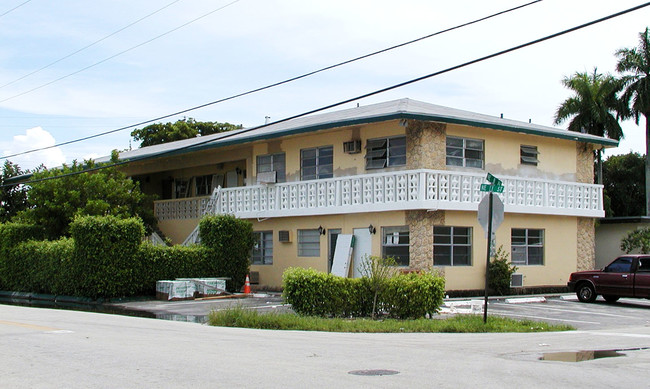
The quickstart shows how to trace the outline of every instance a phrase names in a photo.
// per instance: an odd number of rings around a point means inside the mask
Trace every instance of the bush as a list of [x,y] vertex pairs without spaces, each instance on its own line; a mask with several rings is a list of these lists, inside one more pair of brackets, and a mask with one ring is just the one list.
[[643,254],[650,253],[650,227],[644,227],[630,232],[621,240],[620,249],[629,254],[634,251],[637,251]]
[[10,287],[11,290],[49,294],[73,294],[74,289],[69,276],[70,266],[70,259],[73,253],[74,243],[72,239],[64,238],[56,241],[29,241],[21,243],[13,250],[11,257],[18,262],[23,270],[20,275],[14,272],[13,283]]
[[402,319],[412,319],[424,317],[427,314],[431,315],[437,312],[442,304],[445,293],[445,279],[429,272],[423,272],[421,273],[415,273],[401,274],[394,277],[389,280],[385,296],[387,311],[391,317]]
[[[283,275],[283,296],[286,302],[290,304],[296,313],[304,315],[344,317],[351,316],[371,316],[373,312],[373,305],[376,290],[368,277],[352,279],[340,277],[310,269],[298,268],[288,268]],[[397,275],[388,279],[386,287],[381,289],[377,295],[377,305],[392,317],[403,318],[413,318],[420,317],[437,312],[443,300],[444,294],[444,279],[428,272]]]
[[20,284],[21,280],[25,277],[25,265],[20,256],[14,256],[12,251],[19,243],[31,240],[39,240],[44,238],[44,230],[37,226],[27,224],[15,223],[0,224],[0,290],[7,289],[13,289],[12,285]]
[[75,243],[72,259],[71,276],[75,285],[76,295],[94,298],[133,295],[138,288],[137,272],[135,264],[139,247],[144,235],[144,227],[141,220],[134,218],[122,219],[112,216],[95,217],[91,216],[76,217],[69,227]]
[[214,259],[209,269],[205,269],[211,274],[217,274],[222,277],[229,277],[230,279],[227,283],[227,289],[233,291],[239,291],[245,283],[246,276],[249,272],[250,262],[250,253],[253,246],[253,234],[252,223],[229,215],[220,215],[216,216],[206,216],[200,222],[199,227],[201,244],[211,250],[210,254]]
[[499,246],[499,247],[489,264],[488,269],[488,286],[492,291],[501,295],[509,294],[512,274],[516,273],[517,267],[509,263],[508,253],[503,250],[503,246]]

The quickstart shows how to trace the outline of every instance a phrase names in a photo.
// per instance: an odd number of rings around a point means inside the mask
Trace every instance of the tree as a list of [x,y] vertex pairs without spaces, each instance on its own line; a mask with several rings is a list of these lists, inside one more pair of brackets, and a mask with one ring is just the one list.
[[[555,117],[555,125],[570,119],[568,130],[620,140],[623,136],[623,132],[616,116],[620,104],[616,95],[620,88],[620,82],[609,74],[604,75],[598,73],[595,67],[593,73],[576,73],[570,77],[565,77],[562,82],[564,86],[573,91],[574,95],[566,100],[558,107]],[[599,149],[597,153],[598,167],[598,183],[602,184],[602,163],[601,152]]]
[[603,164],[603,172],[604,192],[606,200],[606,204],[605,208],[607,217],[615,217],[636,216],[643,215],[645,210],[644,183],[645,179],[644,170],[644,157],[637,153],[628,153],[630,154],[610,156]]
[[637,251],[643,254],[647,254],[650,253],[650,227],[645,227],[629,232],[621,241],[620,248],[628,254],[634,251]]
[[639,33],[639,46],[635,48],[626,48],[618,50],[615,55],[618,57],[617,71],[623,74],[621,79],[623,87],[623,92],[620,98],[624,105],[623,114],[625,118],[633,117],[638,126],[640,116],[644,116],[646,120],[646,140],[645,173],[645,214],[650,216],[650,32],[647,27],[644,32]]
[[22,169],[17,165],[6,159],[0,175],[0,183],[1,187],[0,194],[0,222],[4,223],[8,221],[18,213],[27,208],[27,188],[23,185],[19,184],[13,185],[6,184],[8,179],[28,173]]
[[[69,235],[69,225],[77,215],[105,216],[111,215],[121,218],[140,217],[148,229],[154,228],[156,222],[153,213],[153,198],[142,193],[138,183],[127,177],[114,167],[106,168],[90,172],[82,171],[97,167],[91,160],[79,165],[75,160],[71,166],[37,172],[33,176],[27,196],[29,208],[19,213],[16,219],[23,222],[43,226],[49,238],[54,239]],[[117,162],[117,152],[113,151],[112,163]]]
[[242,126],[228,123],[210,122],[198,122],[191,118],[185,119],[185,118],[174,123],[158,123],[152,124],[141,129],[136,129],[131,132],[131,135],[135,141],[141,141],[141,147],[154,145],[202,136],[229,131],[242,128]]

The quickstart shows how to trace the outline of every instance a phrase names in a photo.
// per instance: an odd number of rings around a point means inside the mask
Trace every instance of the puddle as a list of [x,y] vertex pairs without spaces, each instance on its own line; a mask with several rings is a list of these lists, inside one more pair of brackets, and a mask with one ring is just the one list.
[[541,360],[550,361],[573,362],[579,362],[597,359],[615,357],[625,356],[626,354],[619,352],[622,350],[583,350],[585,351],[569,352],[562,352],[544,353],[540,359]]

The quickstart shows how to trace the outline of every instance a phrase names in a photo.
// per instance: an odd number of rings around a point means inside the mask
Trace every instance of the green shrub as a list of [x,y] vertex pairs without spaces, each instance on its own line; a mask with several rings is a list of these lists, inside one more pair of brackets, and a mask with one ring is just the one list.
[[20,256],[14,256],[12,251],[19,243],[31,240],[39,240],[44,238],[44,230],[38,226],[18,223],[5,223],[0,225],[0,290],[20,290],[14,289],[13,285],[19,285],[26,276],[25,271],[25,266]]
[[132,295],[138,290],[137,268],[134,264],[144,235],[144,227],[142,221],[136,218],[122,219],[112,216],[84,216],[76,218],[70,226],[70,231],[75,242],[72,260],[71,276],[75,285],[76,295],[94,298],[103,297],[116,297]]
[[489,264],[488,269],[488,287],[495,293],[502,295],[509,294],[510,289],[511,278],[518,268],[509,262],[508,253],[503,250],[503,246],[499,246],[499,247]]
[[208,273],[231,278],[227,283],[227,290],[238,291],[244,285],[246,276],[249,272],[250,262],[250,253],[253,246],[253,234],[252,223],[229,215],[205,216],[200,222],[199,227],[201,244],[211,250],[210,255],[215,259],[209,262],[209,269],[205,269]]
[[630,231],[621,241],[620,245],[620,249],[626,253],[630,253],[634,251],[639,253],[646,254],[650,253],[650,227],[646,227],[642,228],[639,228],[633,231]]
[[[372,316],[376,290],[368,277],[352,279],[340,277],[310,269],[298,268],[288,268],[283,275],[283,296],[285,301],[290,304],[295,312],[303,315],[344,317],[351,316],[365,317]],[[377,295],[376,305],[391,316],[399,318],[416,318],[437,312],[443,300],[444,294],[444,279],[434,274],[425,272],[398,275],[388,278],[386,286],[380,289]]]
[[14,282],[10,289],[16,291],[20,291],[51,294],[73,294],[69,275],[70,265],[69,261],[72,256],[74,247],[72,239],[64,238],[56,241],[29,241],[18,244],[14,249],[11,257],[19,260],[23,270],[20,275],[14,274]]
[[424,317],[427,314],[431,315],[437,312],[442,304],[445,292],[445,279],[429,272],[422,272],[420,273],[411,273],[398,275],[389,279],[384,298],[387,306],[387,310],[390,316],[401,319],[412,319]]

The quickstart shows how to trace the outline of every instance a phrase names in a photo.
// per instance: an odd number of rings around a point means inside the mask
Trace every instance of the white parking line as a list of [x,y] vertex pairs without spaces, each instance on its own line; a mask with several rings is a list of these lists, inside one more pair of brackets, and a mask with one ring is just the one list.
[[576,320],[560,319],[547,317],[528,315],[522,315],[506,313],[494,313],[500,316],[519,317],[530,319],[535,319],[549,321],[573,322],[577,323],[590,324],[602,324],[599,322],[595,322]]
[[[526,305],[526,306],[520,308],[527,308],[541,310],[551,310],[555,311],[576,313],[585,314],[597,315],[615,317],[620,318],[637,319],[640,317],[605,313],[595,312],[591,310],[566,309],[560,308],[555,308],[547,306]],[[506,305],[505,303],[500,305]]]

